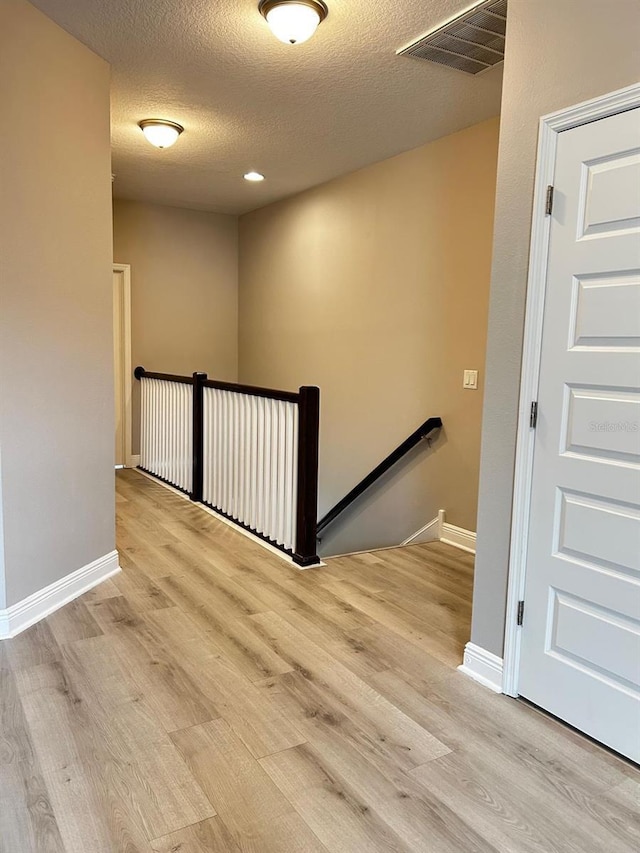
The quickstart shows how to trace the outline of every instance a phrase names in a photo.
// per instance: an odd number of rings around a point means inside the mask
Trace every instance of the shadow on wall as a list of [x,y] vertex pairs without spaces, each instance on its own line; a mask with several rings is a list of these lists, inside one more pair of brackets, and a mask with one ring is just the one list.
[[[446,424],[440,429],[419,443],[388,471],[323,531],[318,548],[319,555],[325,557],[398,545],[417,532],[407,519],[424,516],[424,526],[438,515],[439,507],[430,487],[429,468],[447,444]],[[321,457],[319,474],[320,480],[320,505],[319,518],[323,517],[344,495],[327,497],[323,496],[323,470]],[[370,472],[365,470],[357,483]]]

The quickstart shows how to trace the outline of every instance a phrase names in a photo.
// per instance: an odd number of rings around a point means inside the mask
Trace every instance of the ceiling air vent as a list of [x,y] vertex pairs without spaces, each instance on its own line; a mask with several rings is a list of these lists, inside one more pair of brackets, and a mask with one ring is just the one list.
[[484,0],[452,20],[421,38],[409,46],[398,51],[398,55],[405,55],[433,62],[475,75],[485,71],[504,60],[507,7],[507,0]]

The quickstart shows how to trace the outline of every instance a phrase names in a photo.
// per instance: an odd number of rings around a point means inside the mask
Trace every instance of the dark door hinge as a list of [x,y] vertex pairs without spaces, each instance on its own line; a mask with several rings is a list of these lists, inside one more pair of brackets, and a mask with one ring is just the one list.
[[531,403],[530,416],[530,428],[534,429],[537,427],[538,413],[538,403],[535,401]]
[[546,194],[545,213],[547,215],[551,215],[553,208],[554,188],[552,185],[548,185]]
[[524,608],[524,600],[520,600],[518,603],[517,614],[517,626],[523,626]]

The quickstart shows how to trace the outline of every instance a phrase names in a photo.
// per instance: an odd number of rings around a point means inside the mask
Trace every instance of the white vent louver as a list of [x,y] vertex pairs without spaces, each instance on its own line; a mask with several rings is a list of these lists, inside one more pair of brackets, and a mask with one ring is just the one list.
[[507,0],[485,0],[451,21],[426,35],[408,47],[398,51],[398,55],[405,55],[434,62],[475,75],[488,69],[504,60],[507,7]]

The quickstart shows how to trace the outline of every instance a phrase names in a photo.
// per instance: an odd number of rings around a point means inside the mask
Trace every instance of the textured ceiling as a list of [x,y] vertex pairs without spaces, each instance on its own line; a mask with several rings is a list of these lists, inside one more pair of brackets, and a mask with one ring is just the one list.
[[[470,5],[468,0],[328,0],[330,13],[309,43],[292,47],[278,42],[257,10],[257,0],[32,0],[37,7],[112,64],[112,123],[114,190],[117,197],[230,213],[245,212],[463,128],[500,112],[501,68],[474,77],[427,62],[396,56],[395,51]],[[186,130],[174,147],[160,151],[149,146],[136,124],[144,117],[162,117],[182,123]],[[268,177],[262,184],[248,184],[241,176],[254,168]]]

